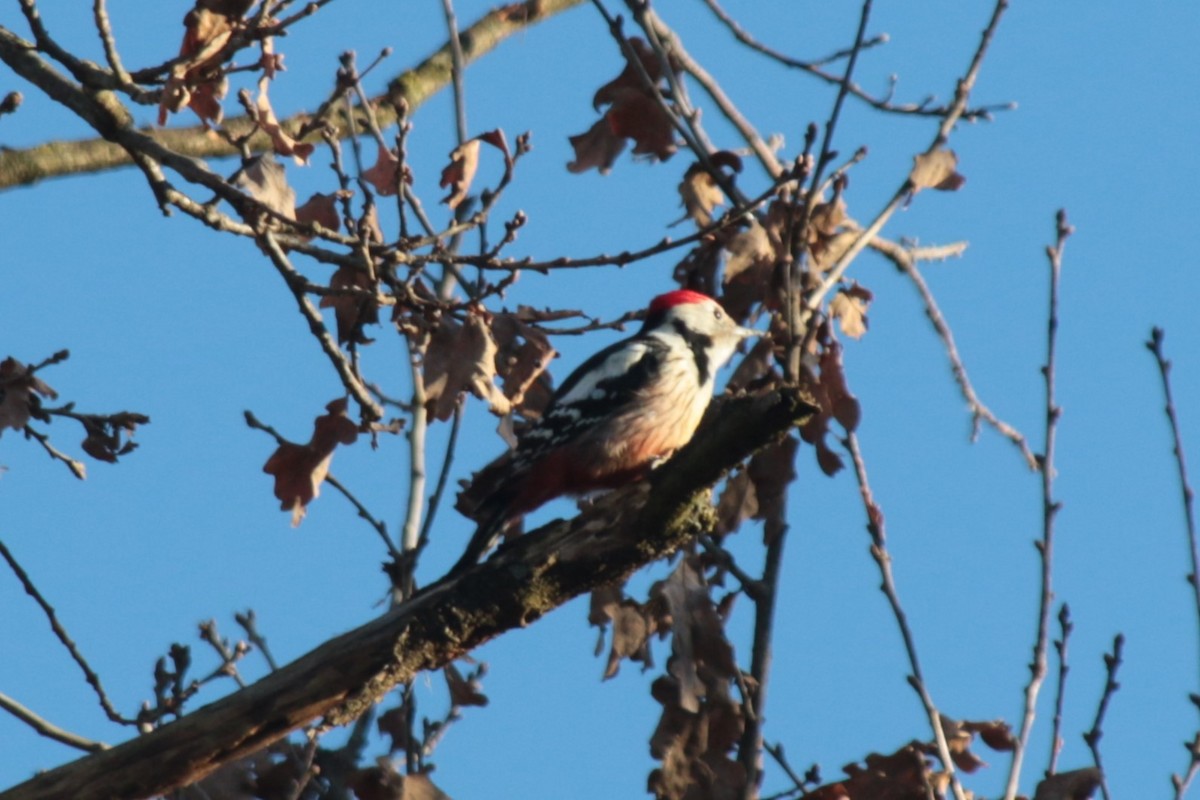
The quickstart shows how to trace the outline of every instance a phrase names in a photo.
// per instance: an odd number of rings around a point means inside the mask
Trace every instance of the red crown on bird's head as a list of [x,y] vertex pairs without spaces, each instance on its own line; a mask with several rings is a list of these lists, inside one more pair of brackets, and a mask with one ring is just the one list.
[[711,301],[710,297],[702,293],[686,289],[679,289],[659,295],[653,299],[649,307],[648,314],[653,315],[658,314],[678,305]]

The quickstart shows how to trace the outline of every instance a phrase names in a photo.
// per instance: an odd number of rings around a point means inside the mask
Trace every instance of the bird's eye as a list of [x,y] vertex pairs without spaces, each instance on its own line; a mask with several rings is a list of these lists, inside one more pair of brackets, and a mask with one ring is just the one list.
[[723,311],[719,308],[715,308],[713,312],[715,320],[721,320],[724,316]]

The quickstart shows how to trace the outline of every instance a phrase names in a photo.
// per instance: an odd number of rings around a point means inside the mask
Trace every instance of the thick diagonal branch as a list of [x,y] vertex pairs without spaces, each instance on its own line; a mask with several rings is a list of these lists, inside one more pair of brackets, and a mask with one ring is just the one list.
[[322,717],[334,725],[351,721],[396,685],[423,671],[437,668],[506,631],[525,626],[578,595],[623,576],[674,551],[690,537],[710,527],[714,514],[707,490],[728,469],[799,424],[813,409],[796,391],[729,400],[686,448],[645,482],[611,493],[572,521],[556,521],[513,542],[488,561],[455,578],[433,584],[382,617],[334,639],[251,686],[142,737],[40,775],[1,794],[0,800],[101,800],[143,798],[194,782],[222,765],[261,748]]

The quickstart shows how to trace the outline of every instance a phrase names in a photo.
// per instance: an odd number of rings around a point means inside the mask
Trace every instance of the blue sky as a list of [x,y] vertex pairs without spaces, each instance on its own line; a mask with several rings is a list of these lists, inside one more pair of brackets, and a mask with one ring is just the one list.
[[[1152,325],[1164,326],[1186,443],[1200,460],[1200,323],[1193,309],[1197,288],[1200,73],[1194,49],[1200,15],[1194,3],[1013,3],[981,74],[973,102],[1019,104],[993,121],[960,127],[952,141],[968,183],[957,193],[923,192],[884,232],[928,244],[969,241],[963,258],[923,267],[982,399],[1041,446],[1048,267],[1043,253],[1061,206],[1078,230],[1067,246],[1060,308],[1057,587],[1074,618],[1062,769],[1091,763],[1079,733],[1089,727],[1103,682],[1102,655],[1118,630],[1127,636],[1125,660],[1102,743],[1111,788],[1121,797],[1166,793],[1198,720],[1186,694],[1200,690],[1196,612],[1188,585],[1183,518],[1156,370],[1143,345]],[[234,637],[233,612],[252,606],[278,660],[289,660],[378,613],[385,589],[378,541],[341,498],[326,491],[298,530],[291,529],[260,469],[273,443],[241,422],[246,409],[298,440],[340,387],[275,272],[251,243],[217,235],[180,216],[163,219],[139,175],[124,171],[0,192],[0,354],[32,363],[65,346],[73,357],[42,377],[83,410],[141,410],[154,421],[136,434],[140,449],[115,467],[92,462],[83,484],[11,431],[0,439],[0,535],[43,590],[123,711],[150,697],[152,663],[174,641],[187,641],[204,664],[194,625],[213,616]],[[971,444],[968,413],[914,289],[887,262],[867,254],[850,274],[875,292],[867,337],[846,345],[847,375],[865,410],[860,435],[876,497],[885,511],[898,582],[933,697],[949,716],[1018,721],[1036,614],[1040,488],[1011,445],[987,429]],[[878,585],[853,476],[823,477],[807,447],[800,452],[778,619],[766,733],[801,769],[816,761],[830,780],[842,765],[929,735],[894,624]],[[577,602],[476,652],[490,666],[487,709],[469,709],[436,753],[436,781],[453,796],[643,797],[657,707],[635,668],[604,684],[584,603]],[[529,215],[513,255],[586,255],[656,242],[680,214],[676,189],[688,159],[650,165],[622,156],[609,176],[567,174],[568,137],[592,125],[591,93],[621,67],[600,15],[586,5],[517,36],[467,72],[470,130],[532,131],[534,146],[496,213]],[[396,51],[367,82],[374,91],[443,41],[440,5],[365,2],[335,3],[280,44],[289,66],[270,91],[280,115],[310,107],[330,88],[338,52],[353,47],[364,62],[385,45]],[[869,29],[891,41],[862,55],[857,79],[877,93],[897,74],[897,98],[948,97],[991,11],[989,2],[877,2]],[[0,689],[61,726],[110,743],[120,738],[14,578],[0,574]],[[763,133],[782,133],[794,154],[808,122],[826,120],[834,90],[739,51],[700,4],[662,4],[661,13]],[[851,215],[865,222],[888,200],[934,132],[932,121],[889,117],[850,101],[838,128],[837,149],[870,148],[846,195]],[[520,278],[507,302],[577,306],[610,318],[670,287],[673,254],[633,266]],[[754,34],[790,54],[815,58],[852,41],[857,5],[763,0],[727,6]],[[338,452],[332,469],[393,527],[403,514],[406,446],[398,439]],[[184,2],[112,10],[127,64],[153,64],[176,50]],[[417,190],[439,220],[437,179],[453,140],[450,98],[442,94],[417,111],[410,149]],[[0,93],[20,87],[27,100],[17,115],[0,119],[0,144],[14,147],[90,133],[68,113],[0,69]],[[75,756],[0,715],[0,787]],[[500,451],[494,420],[474,401],[453,476],[463,477]],[[48,1],[42,12],[53,34],[99,60],[88,13]],[[432,580],[457,556],[469,526],[445,509],[421,576]],[[384,329],[364,355],[366,367],[403,392],[403,352]],[[1031,795],[1049,748],[1050,689],[1045,691],[1023,790]],[[1008,763],[1002,754],[980,752],[992,765],[967,784],[985,796],[999,795]],[[287,171],[299,195],[331,188],[333,178],[319,157],[315,166]],[[616,333],[560,342],[559,377]],[[421,713],[438,714],[446,702],[440,677],[418,681]],[[750,606],[742,602],[729,629],[739,657],[748,658]],[[738,144],[712,110],[704,118],[718,144]],[[57,422],[50,431],[61,448],[75,450],[77,431]],[[759,559],[752,527],[735,547],[752,566]],[[456,4],[463,25],[488,8],[482,1]],[[0,23],[25,34],[18,10],[7,8]],[[479,182],[494,182],[499,168],[485,154]],[[642,588],[667,570],[659,564],[633,582]],[[764,177],[750,164],[741,185],[752,187]],[[787,787],[772,769],[766,791]]]

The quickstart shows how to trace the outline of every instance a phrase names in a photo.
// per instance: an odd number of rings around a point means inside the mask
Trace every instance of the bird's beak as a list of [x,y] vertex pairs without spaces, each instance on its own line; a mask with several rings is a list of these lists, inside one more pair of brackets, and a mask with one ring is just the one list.
[[765,336],[766,332],[743,327],[739,327],[738,330],[739,335],[744,339]]

